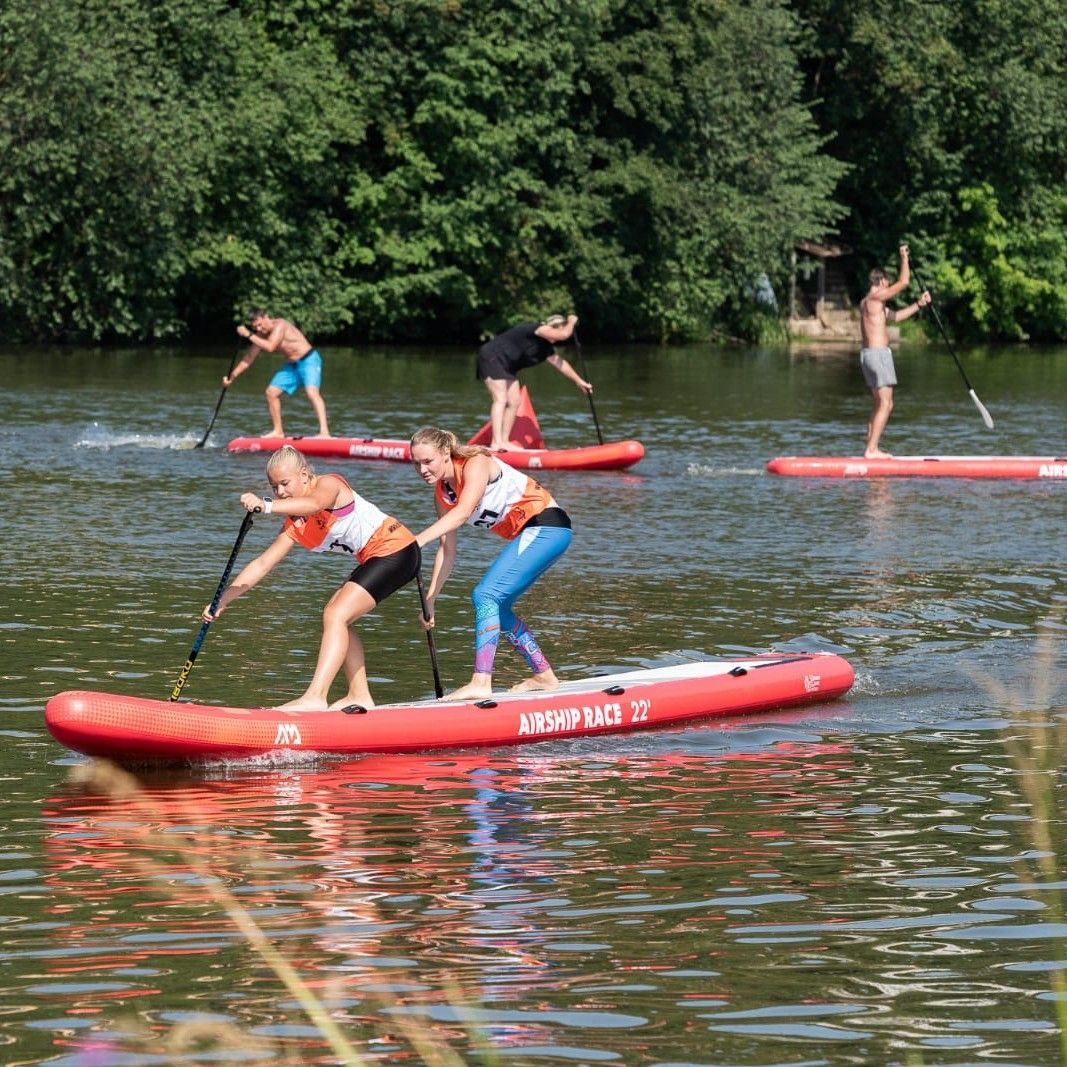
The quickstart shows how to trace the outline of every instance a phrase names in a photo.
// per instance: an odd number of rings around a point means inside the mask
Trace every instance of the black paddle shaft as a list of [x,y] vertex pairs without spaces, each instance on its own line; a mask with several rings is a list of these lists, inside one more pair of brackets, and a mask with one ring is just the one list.
[[[212,430],[222,405],[228,386],[223,386],[217,401],[214,411],[207,429],[202,437],[193,448],[202,448],[206,442]],[[230,377],[243,350],[243,346],[234,355],[231,361],[226,377]]]
[[[929,306],[942,336],[958,368],[968,391],[973,388],[949,338],[932,298]],[[921,290],[925,291],[927,287],[923,283],[917,271],[912,271]]]
[[[440,677],[435,642],[432,629],[428,629],[426,633],[434,682],[435,694],[437,698],[443,697],[443,688]],[[417,587],[421,606],[422,617],[428,622],[430,618],[421,573],[416,574]]]
[[[583,352],[578,337],[576,330],[571,333],[572,335],[581,368],[583,378],[589,383],[589,378]],[[604,441],[591,392],[587,396],[599,444],[603,445]]]
[[[223,593],[245,537],[253,522],[253,515],[250,511],[245,516],[220,581],[209,608],[209,613],[213,616]],[[181,670],[169,697],[169,701],[176,701],[185,685],[189,675],[205,639],[210,624],[209,620],[203,621],[188,658]]]
[[[994,420],[976,393],[948,335],[940,316],[932,299],[929,306],[939,329],[971,398],[988,429],[994,429]],[[918,272],[913,270],[916,281],[922,291],[926,289]]]

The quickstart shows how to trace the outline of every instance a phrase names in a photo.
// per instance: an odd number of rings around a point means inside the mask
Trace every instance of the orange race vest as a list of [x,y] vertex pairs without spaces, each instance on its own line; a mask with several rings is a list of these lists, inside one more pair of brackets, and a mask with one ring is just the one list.
[[[522,472],[503,463],[494,457],[490,457],[498,472],[488,483],[483,496],[467,521],[470,525],[489,529],[506,540],[513,539],[530,519],[555,503],[551,493],[532,478]],[[456,486],[454,495],[442,479],[437,483],[436,494],[443,507],[449,510],[455,507],[463,488],[463,471],[467,461],[460,458],[453,458]]]
[[[334,509],[323,509],[308,516],[286,517],[283,529],[291,539],[310,551],[346,553],[354,556],[361,564],[369,559],[391,554],[414,542],[414,535],[398,520],[385,514],[374,504],[361,497],[353,490],[353,503]],[[350,491],[351,487],[340,475],[332,475],[339,478]]]

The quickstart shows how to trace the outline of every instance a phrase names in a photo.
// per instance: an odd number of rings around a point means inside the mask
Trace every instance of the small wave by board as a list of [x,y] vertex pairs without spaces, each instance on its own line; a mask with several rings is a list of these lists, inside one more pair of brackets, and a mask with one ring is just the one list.
[[[512,441],[519,447],[494,453],[499,459],[516,468],[538,470],[622,470],[634,465],[642,459],[645,451],[642,443],[635,440],[608,441],[601,444],[562,449],[547,449],[527,391],[523,386],[519,411],[512,433]],[[226,448],[233,452],[251,452],[274,451],[288,443],[306,455],[325,458],[345,458],[410,462],[410,449],[408,440],[340,437],[321,438],[317,437],[242,437],[231,440]],[[487,446],[491,439],[491,425],[488,421],[467,443]]]
[[67,691],[50,698],[45,709],[46,725],[57,741],[78,752],[126,763],[203,761],[285,754],[347,755],[495,746],[649,729],[719,716],[741,715],[832,700],[849,691],[855,675],[848,661],[832,653],[777,653],[748,657],[733,657],[621,672],[564,682],[558,690],[499,694],[480,701],[425,700],[349,712],[226,707],[173,702],[93,691]]
[[168,433],[147,433],[115,430],[99,423],[93,423],[75,443],[75,447],[106,451],[115,448],[134,447],[148,449],[173,450],[188,450],[194,448],[197,438],[188,434]]
[[767,471],[779,475],[825,477],[923,477],[1067,479],[1067,457],[989,456],[895,456],[890,458],[786,456],[773,459],[767,463]]

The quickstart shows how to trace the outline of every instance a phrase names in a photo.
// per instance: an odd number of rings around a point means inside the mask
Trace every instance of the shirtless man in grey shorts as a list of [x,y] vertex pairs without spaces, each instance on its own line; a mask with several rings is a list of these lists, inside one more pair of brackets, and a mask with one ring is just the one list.
[[889,458],[890,454],[879,448],[879,442],[893,408],[893,388],[897,383],[892,353],[889,347],[887,322],[903,322],[914,315],[931,300],[930,292],[923,290],[917,301],[900,310],[888,309],[887,302],[906,289],[910,282],[909,253],[907,244],[899,247],[900,269],[897,281],[891,284],[885,272],[878,267],[869,274],[870,289],[860,303],[862,340],[863,344],[860,354],[861,371],[873,397],[873,408],[868,424],[865,458]]

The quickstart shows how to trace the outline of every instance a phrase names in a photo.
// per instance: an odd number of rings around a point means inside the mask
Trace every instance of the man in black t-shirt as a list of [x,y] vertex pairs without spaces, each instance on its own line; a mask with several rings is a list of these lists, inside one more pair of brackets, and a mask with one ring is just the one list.
[[590,395],[593,389],[555,349],[555,345],[567,341],[572,335],[578,320],[574,314],[566,316],[554,315],[543,321],[520,324],[494,337],[481,346],[478,353],[476,376],[485,383],[491,397],[490,419],[492,430],[491,450],[497,451],[511,448],[510,433],[517,415],[521,394],[516,372],[546,362],[550,363],[582,391]]

